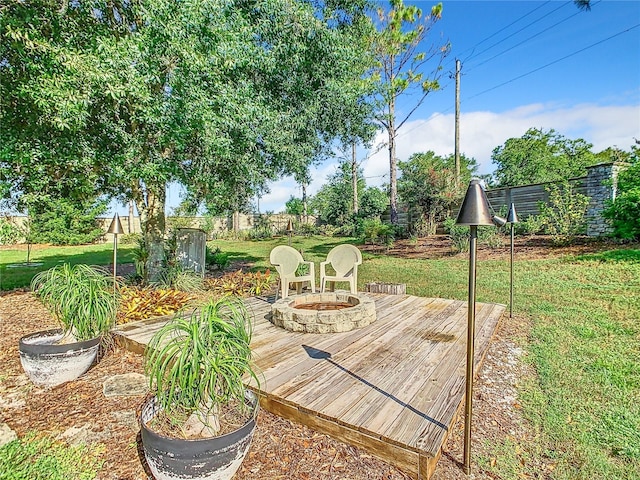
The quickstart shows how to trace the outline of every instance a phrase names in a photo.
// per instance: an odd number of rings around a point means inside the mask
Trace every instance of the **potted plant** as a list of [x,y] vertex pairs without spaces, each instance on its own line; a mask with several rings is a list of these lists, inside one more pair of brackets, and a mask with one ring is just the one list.
[[236,297],[227,296],[209,302],[187,316],[176,315],[152,337],[145,352],[145,371],[149,377],[152,396],[144,403],[140,416],[142,445],[148,465],[156,479],[191,479],[204,478],[229,479],[237,471],[249,447],[256,424],[257,396],[246,388],[244,382],[252,379],[259,384],[251,358],[250,342],[253,328],[249,313],[242,300]]
[[22,337],[19,343],[20,358],[23,368],[34,384],[46,386],[54,386],[77,378],[87,371],[96,358],[100,344],[115,322],[118,304],[117,296],[113,284],[105,270],[84,264],[71,265],[63,264],[37,274],[31,282],[32,291],[38,296],[57,321],[61,324],[62,328],[38,332]]

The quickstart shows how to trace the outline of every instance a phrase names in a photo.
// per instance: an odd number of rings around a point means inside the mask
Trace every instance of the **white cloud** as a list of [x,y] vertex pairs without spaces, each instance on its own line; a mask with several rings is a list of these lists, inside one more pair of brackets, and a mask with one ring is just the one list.
[[[530,128],[553,129],[565,137],[573,139],[582,138],[594,145],[595,153],[613,145],[628,151],[635,138],[640,138],[640,105],[624,106],[602,106],[594,104],[581,104],[568,107],[564,105],[536,103],[501,112],[481,111],[461,113],[460,128],[460,149],[462,153],[477,160],[480,173],[491,173],[494,169],[491,159],[492,149],[505,143],[507,139],[521,136]],[[397,155],[400,160],[407,160],[412,153],[432,151],[441,156],[454,153],[454,114],[434,114],[427,119],[418,119],[406,123],[401,130],[397,142]],[[284,179],[271,185],[272,193],[261,198],[261,211],[271,210],[277,212],[282,210],[286,201],[292,195],[300,197],[300,189],[292,179]],[[388,150],[384,147],[361,164],[368,184],[377,186],[388,182]],[[335,172],[336,162],[328,162],[312,170],[313,181],[308,190],[308,195],[313,195],[326,181],[327,175]],[[386,141],[385,133],[379,133],[373,144],[377,145]]]

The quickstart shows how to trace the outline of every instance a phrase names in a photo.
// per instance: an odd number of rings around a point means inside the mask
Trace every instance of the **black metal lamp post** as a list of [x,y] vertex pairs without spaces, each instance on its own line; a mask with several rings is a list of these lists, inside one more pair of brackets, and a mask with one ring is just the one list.
[[491,214],[488,200],[479,180],[473,179],[470,183],[456,221],[456,225],[465,225],[470,227],[468,309],[467,346],[466,372],[465,415],[464,460],[464,474],[469,474],[471,470],[471,458],[470,447],[474,366],[475,314],[476,259],[477,249],[477,227],[483,225],[506,224],[506,220],[499,217],[495,217]]
[[113,252],[113,282],[114,294],[116,289],[117,253],[117,235],[125,233],[120,220],[118,213],[115,213],[107,232],[113,234],[114,241]]
[[510,318],[512,318],[513,308],[514,275],[514,224],[519,222],[517,215],[514,203],[511,203],[510,206],[506,221],[510,224],[510,300],[509,304],[510,308]]
[[289,238],[288,245],[291,246],[292,239],[293,227],[292,220],[290,219],[289,218],[288,223],[286,229]]

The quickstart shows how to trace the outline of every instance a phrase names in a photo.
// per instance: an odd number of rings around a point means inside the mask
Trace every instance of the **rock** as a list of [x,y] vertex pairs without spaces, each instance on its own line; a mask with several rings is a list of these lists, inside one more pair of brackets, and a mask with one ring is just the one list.
[[138,421],[135,411],[118,411],[116,412],[112,412],[111,415],[117,423],[119,423],[128,427],[133,431],[136,432],[139,430]]
[[106,379],[103,384],[103,393],[105,397],[128,396],[134,396],[146,394],[148,391],[148,383],[147,379],[144,375],[136,373],[129,373],[125,374],[112,376]]
[[88,423],[80,427],[70,427],[64,432],[58,435],[55,439],[65,441],[72,445],[82,445],[94,443],[99,443],[110,438],[111,434],[105,431],[99,432],[91,430],[91,427]]
[[16,433],[5,423],[0,423],[0,447],[12,441],[17,439]]

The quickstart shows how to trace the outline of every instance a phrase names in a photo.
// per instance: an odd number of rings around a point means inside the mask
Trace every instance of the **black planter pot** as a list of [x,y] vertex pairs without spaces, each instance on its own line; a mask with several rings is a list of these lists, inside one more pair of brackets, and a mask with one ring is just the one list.
[[167,437],[159,434],[150,429],[146,424],[160,411],[154,396],[143,405],[140,418],[142,444],[148,466],[157,480],[184,480],[188,479],[209,480],[223,480],[230,479],[239,468],[249,448],[256,425],[257,396],[248,390],[245,398],[252,408],[252,419],[239,429],[224,435],[210,438],[189,440]]
[[101,338],[99,337],[85,341],[62,344],[56,344],[63,336],[63,329],[54,329],[35,333],[22,337],[19,343],[19,350],[22,367],[32,382],[38,385],[50,387],[76,379],[86,372],[93,363],[97,355]]

